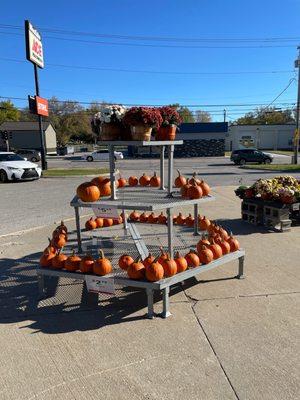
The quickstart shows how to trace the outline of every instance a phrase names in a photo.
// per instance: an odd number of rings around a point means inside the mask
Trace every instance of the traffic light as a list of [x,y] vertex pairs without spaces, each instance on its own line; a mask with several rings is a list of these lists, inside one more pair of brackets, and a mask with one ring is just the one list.
[[3,140],[6,141],[8,141],[9,136],[8,138],[8,132],[6,131],[1,131],[1,135]]

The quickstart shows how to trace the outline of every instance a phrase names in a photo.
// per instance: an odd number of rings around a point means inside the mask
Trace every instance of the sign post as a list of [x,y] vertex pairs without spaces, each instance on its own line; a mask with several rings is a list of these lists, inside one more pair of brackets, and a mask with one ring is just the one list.
[[[40,34],[33,26],[28,20],[25,20],[25,29],[26,51],[26,56],[27,60],[33,63],[34,67],[34,74],[36,94],[36,100],[40,95],[38,75],[38,71],[37,67],[44,68],[43,47]],[[47,115],[38,112],[38,106],[36,112],[38,115],[39,128],[41,145],[41,154],[42,170],[47,170],[46,152],[45,143],[45,137],[43,128],[43,124],[42,115]]]

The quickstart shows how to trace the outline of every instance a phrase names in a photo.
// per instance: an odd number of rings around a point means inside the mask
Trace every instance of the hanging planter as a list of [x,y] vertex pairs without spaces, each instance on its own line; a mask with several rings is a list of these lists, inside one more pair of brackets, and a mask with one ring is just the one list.
[[149,107],[133,107],[125,113],[123,121],[125,125],[130,126],[132,140],[143,141],[150,141],[151,138],[152,128],[158,129],[162,122],[162,118],[158,109]]
[[158,108],[162,118],[162,123],[156,134],[156,140],[175,140],[177,127],[182,121],[180,116],[174,107],[171,107],[168,106],[164,107]]

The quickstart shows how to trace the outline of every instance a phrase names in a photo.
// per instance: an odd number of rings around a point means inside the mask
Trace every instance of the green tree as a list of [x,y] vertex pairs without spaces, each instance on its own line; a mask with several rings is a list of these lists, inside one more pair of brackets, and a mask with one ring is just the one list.
[[19,111],[14,105],[11,101],[7,100],[8,101],[1,101],[0,104],[0,124],[1,124],[6,121],[18,121],[20,116],[20,112]]
[[200,110],[196,110],[195,115],[195,121],[198,122],[211,122],[212,120],[211,114],[209,112]]
[[243,117],[239,118],[234,122],[241,125],[248,124],[283,124],[294,123],[295,121],[294,115],[294,111],[289,109],[282,110],[278,110],[274,107],[259,107],[255,111],[247,113]]
[[183,106],[179,106],[181,105],[177,103],[173,104],[171,104],[170,107],[172,107],[176,108],[177,111],[181,117],[182,118],[182,122],[186,123],[191,122],[195,122],[195,120],[192,111],[188,108]]

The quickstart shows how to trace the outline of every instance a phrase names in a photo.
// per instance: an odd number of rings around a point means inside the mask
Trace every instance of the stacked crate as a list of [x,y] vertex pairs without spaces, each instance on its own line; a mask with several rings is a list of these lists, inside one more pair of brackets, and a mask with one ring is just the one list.
[[254,199],[244,199],[242,202],[241,206],[242,220],[252,224],[257,225],[263,224],[263,204]]

